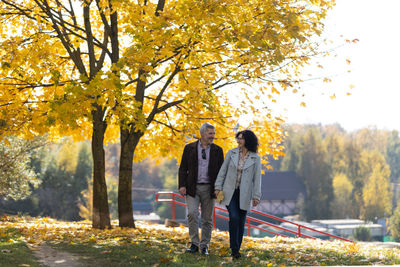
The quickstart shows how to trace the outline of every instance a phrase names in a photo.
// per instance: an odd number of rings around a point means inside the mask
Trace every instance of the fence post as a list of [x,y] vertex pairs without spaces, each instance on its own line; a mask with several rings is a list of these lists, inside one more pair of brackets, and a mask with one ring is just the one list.
[[301,235],[301,227],[302,226],[298,225],[298,236],[300,239]]
[[213,228],[216,229],[216,209],[214,206],[213,211]]
[[172,220],[176,221],[175,220],[175,196],[172,192]]
[[250,220],[251,219],[247,218],[248,226],[248,234],[249,238],[251,235],[251,229],[249,228],[251,228],[250,224]]

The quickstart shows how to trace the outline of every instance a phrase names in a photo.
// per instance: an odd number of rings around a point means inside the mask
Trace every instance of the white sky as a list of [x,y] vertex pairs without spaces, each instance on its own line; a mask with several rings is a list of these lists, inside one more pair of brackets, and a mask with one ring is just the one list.
[[[398,79],[400,75],[400,16],[400,0],[337,0],[337,4],[331,12],[326,23],[326,34],[330,39],[339,40],[341,35],[349,39],[358,39],[359,43],[346,46],[337,50],[338,57],[334,60],[326,61],[321,61],[322,65],[327,66],[323,70],[327,76],[332,75],[333,83],[325,84],[318,82],[306,83],[302,86],[306,93],[305,100],[307,108],[300,107],[300,96],[286,96],[284,102],[279,101],[280,106],[284,105],[287,110],[284,114],[287,118],[288,123],[320,123],[325,124],[338,123],[343,126],[346,130],[351,131],[369,126],[375,126],[381,129],[400,130],[400,87]],[[351,60],[351,73],[347,73],[346,58]],[[349,84],[354,84],[356,88],[349,90]],[[337,99],[330,100],[333,91]],[[345,95],[350,90],[352,94],[349,96]]]

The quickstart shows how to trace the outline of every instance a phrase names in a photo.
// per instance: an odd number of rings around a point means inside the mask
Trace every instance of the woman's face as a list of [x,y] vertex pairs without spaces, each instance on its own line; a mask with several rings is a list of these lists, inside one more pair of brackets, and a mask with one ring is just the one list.
[[236,139],[239,148],[243,148],[245,144],[245,142],[244,138],[242,134],[239,134],[237,138]]

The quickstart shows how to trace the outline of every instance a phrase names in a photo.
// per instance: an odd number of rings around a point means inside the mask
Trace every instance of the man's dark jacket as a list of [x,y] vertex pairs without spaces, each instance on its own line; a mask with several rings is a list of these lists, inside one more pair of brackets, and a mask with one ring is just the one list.
[[[179,169],[179,188],[186,187],[186,194],[195,198],[198,173],[198,145],[199,141],[197,141],[186,145],[183,152],[181,163]],[[210,193],[211,197],[215,198],[214,191],[214,186],[219,170],[222,165],[224,160],[223,149],[217,145],[212,143],[210,146],[210,156],[208,168],[208,172],[209,180],[211,185],[211,189]]]

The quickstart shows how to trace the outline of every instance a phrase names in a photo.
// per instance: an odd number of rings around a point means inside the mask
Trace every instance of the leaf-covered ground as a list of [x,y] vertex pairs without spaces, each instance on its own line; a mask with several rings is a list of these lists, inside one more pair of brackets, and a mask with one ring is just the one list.
[[[44,241],[48,245],[58,250],[67,251],[79,256],[80,261],[87,266],[211,266],[266,266],[349,265],[391,265],[400,263],[400,250],[395,248],[389,249],[370,245],[351,243],[339,241],[330,241],[290,238],[253,238],[245,237],[242,247],[243,258],[233,262],[230,256],[228,232],[214,231],[209,256],[204,256],[200,254],[189,255],[184,252],[189,240],[187,227],[168,228],[162,225],[136,222],[137,229],[130,229],[120,228],[115,225],[111,230],[100,230],[92,229],[89,222],[63,222],[48,218],[10,217],[4,216],[0,222],[0,266],[16,266],[25,264],[21,266],[37,266],[34,259],[26,245],[32,248],[39,247]],[[31,261],[24,263],[17,262],[21,257],[30,258],[26,255],[31,255]],[[15,260],[12,264],[7,265],[8,261]]]

